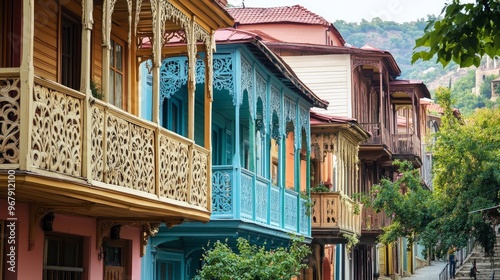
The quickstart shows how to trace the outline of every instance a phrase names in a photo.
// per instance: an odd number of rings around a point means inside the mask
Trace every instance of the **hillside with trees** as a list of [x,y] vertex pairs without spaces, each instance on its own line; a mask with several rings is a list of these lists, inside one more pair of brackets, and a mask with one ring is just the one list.
[[464,68],[460,68],[458,64],[451,62],[444,67],[440,64],[436,63],[436,59],[426,60],[417,60],[413,65],[411,62],[416,40],[424,35],[424,32],[429,20],[437,19],[433,16],[427,16],[429,18],[411,22],[399,23],[391,21],[384,21],[379,18],[375,18],[370,21],[363,20],[359,23],[349,23],[342,20],[338,20],[333,23],[342,35],[347,43],[355,47],[361,47],[368,45],[383,50],[389,51],[394,57],[402,71],[400,79],[410,79],[423,81],[427,86],[433,96],[436,89],[441,86],[451,88],[452,101],[455,108],[459,108],[462,114],[468,115],[473,112],[476,108],[491,107],[497,104],[490,100],[492,94],[489,81],[497,77],[493,76],[485,77],[484,83],[479,90],[479,95],[474,95],[473,90],[476,86],[475,81],[475,67]]
[[401,23],[397,23],[392,21],[384,21],[379,18],[375,18],[370,21],[363,20],[359,23],[349,23],[342,20],[338,20],[333,23],[342,35],[347,43],[356,47],[360,47],[367,45],[383,50],[389,51],[393,56],[402,70],[401,78],[406,79],[414,79],[421,80],[428,84],[435,81],[450,72],[455,72],[459,67],[455,64],[450,64],[445,68],[435,63],[435,61],[418,61],[412,65],[411,60],[415,45],[415,40],[424,34],[424,30],[429,20],[434,19],[432,15],[425,19],[421,19],[417,21]]

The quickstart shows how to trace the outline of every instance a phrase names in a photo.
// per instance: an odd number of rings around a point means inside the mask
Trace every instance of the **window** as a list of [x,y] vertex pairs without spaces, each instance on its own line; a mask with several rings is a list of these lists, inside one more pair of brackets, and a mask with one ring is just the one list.
[[184,112],[183,110],[182,101],[174,97],[170,97],[169,99],[164,99],[163,106],[163,111],[162,113],[163,117],[162,122],[162,126],[180,135],[187,136],[183,134],[185,133],[183,123],[184,125],[183,118]]
[[124,44],[118,42],[114,40],[111,40],[110,61],[110,78],[109,87],[110,85],[109,94],[109,102],[120,108],[124,108],[123,104],[124,90],[124,52]]
[[22,9],[22,1],[10,0],[6,0],[4,1],[0,1],[0,36],[3,40],[0,46],[0,67],[18,67],[20,66],[22,42],[21,30],[22,26],[21,21],[22,17],[21,13]]
[[63,9],[62,8],[61,23],[61,83],[66,86],[76,90],[80,90],[81,54],[81,21],[79,17]]
[[43,278],[45,280],[78,280],[82,279],[83,267],[83,239],[82,237],[67,235],[48,234],[45,236],[44,249],[44,255]]

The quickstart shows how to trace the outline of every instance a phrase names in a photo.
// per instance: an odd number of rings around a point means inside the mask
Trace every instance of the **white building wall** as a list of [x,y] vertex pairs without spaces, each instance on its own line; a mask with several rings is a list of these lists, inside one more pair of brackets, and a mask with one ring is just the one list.
[[350,54],[336,54],[332,55],[315,55],[293,56],[281,56],[290,66],[301,80],[319,97],[329,102],[329,105],[326,111],[322,109],[314,108],[312,110],[322,114],[338,116],[352,117],[351,90],[352,86],[351,79],[352,72],[351,71]]

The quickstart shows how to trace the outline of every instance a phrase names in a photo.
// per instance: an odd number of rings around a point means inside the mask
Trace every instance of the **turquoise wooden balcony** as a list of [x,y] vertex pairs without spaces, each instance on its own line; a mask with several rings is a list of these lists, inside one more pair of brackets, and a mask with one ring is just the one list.
[[214,166],[212,174],[212,212],[211,221],[224,220],[232,220],[236,219],[248,222],[253,222],[268,226],[272,228],[283,230],[295,234],[306,236],[310,236],[310,220],[307,200],[301,197],[297,192],[272,185],[270,181],[244,169],[236,168],[229,165],[227,166]]

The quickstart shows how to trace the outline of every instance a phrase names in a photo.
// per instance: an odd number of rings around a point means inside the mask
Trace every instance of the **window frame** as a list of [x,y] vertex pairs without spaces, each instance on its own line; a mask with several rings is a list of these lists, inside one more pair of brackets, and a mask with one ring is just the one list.
[[[108,99],[110,103],[123,110],[127,110],[127,97],[126,84],[125,84],[128,66],[126,57],[127,59],[126,51],[127,53],[126,42],[122,39],[112,34],[110,44],[111,44],[110,55],[110,63],[108,71],[110,71],[109,80],[109,91],[108,89],[109,98]],[[116,81],[117,73],[122,76],[121,87],[121,100],[120,104],[117,104]],[[116,45],[119,45],[121,48],[121,70],[117,69],[116,64]],[[111,77],[111,73],[113,73],[113,80]]]
[[[81,17],[64,6],[60,5],[59,12],[58,36],[59,40],[58,45],[60,49],[58,52],[58,57],[59,61],[58,65],[59,69],[59,73],[58,77],[59,83],[75,90],[80,91],[81,73],[81,58],[82,38],[81,34],[82,30]],[[71,64],[64,68],[65,59],[64,58],[64,42],[65,42],[63,26],[65,21],[71,24],[73,28],[71,32],[72,34],[72,44],[69,48],[73,50],[73,54],[71,56]],[[70,73],[64,69],[72,69],[75,71]],[[69,79],[69,84],[65,81]]]
[[[84,253],[84,240],[83,236],[74,235],[57,233],[50,233],[46,233],[44,237],[43,260],[43,272],[42,279],[51,279],[46,277],[46,270],[53,268],[58,268],[59,270],[73,272],[80,272],[82,279],[84,272],[85,268]],[[70,241],[77,244],[77,248],[78,254],[70,254],[73,258],[76,255],[77,259],[75,263],[77,263],[77,266],[66,266],[58,262],[62,260],[66,260],[67,256],[63,254],[65,253],[65,245]],[[49,251],[48,250],[49,246],[48,242],[51,240],[54,240],[58,242],[60,247],[57,251],[58,258],[60,258],[60,255],[64,255],[60,260],[57,261],[57,264],[48,264]]]

